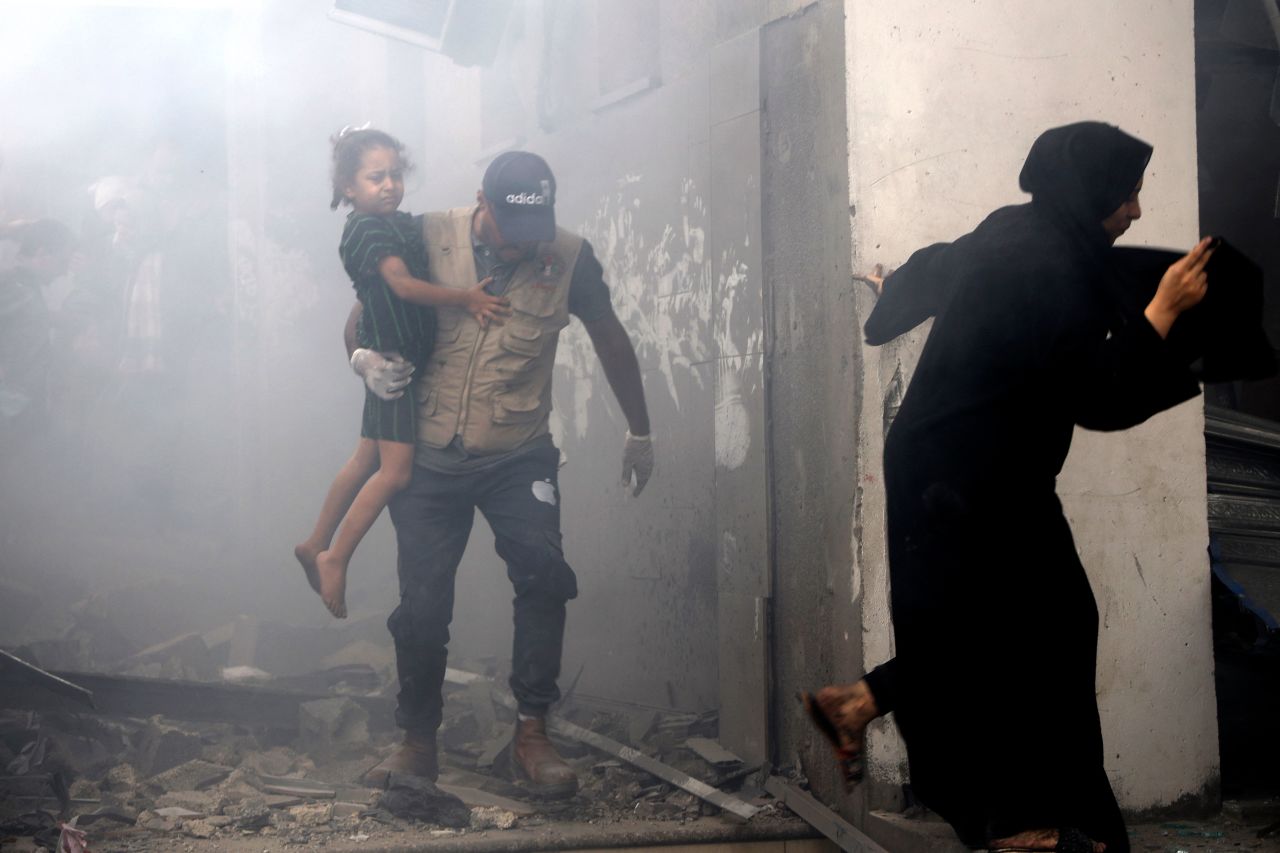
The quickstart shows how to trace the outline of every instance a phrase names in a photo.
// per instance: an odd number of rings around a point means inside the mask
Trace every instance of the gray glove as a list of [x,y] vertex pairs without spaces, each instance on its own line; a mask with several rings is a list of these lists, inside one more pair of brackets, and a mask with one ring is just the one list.
[[632,496],[638,496],[643,490],[653,472],[655,461],[654,450],[651,435],[635,436],[628,431],[624,448],[623,460],[622,483],[624,487],[631,487],[633,474],[635,484]]
[[362,378],[367,388],[382,400],[394,400],[403,396],[405,388],[409,385],[414,368],[413,364],[405,360],[400,354],[392,352],[384,354],[369,349],[359,348],[353,352],[350,361],[353,371]]

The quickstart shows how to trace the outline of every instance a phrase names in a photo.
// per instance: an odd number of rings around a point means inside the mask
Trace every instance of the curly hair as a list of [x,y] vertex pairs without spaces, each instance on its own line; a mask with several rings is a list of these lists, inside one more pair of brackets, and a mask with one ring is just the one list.
[[337,210],[340,205],[350,205],[350,200],[346,198],[345,190],[354,180],[365,152],[373,148],[384,147],[396,152],[403,172],[409,172],[412,168],[401,142],[383,131],[367,128],[354,129],[346,127],[330,139],[333,147],[332,156],[332,188],[333,194],[330,206],[331,210]]

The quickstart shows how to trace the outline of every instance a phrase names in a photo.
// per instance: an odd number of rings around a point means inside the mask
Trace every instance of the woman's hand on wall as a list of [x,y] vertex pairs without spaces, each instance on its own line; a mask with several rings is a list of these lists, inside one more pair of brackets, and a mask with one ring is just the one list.
[[892,274],[892,270],[886,272],[882,264],[876,264],[870,273],[862,274],[854,274],[852,277],[854,281],[861,281],[871,288],[878,298],[883,292],[884,281]]

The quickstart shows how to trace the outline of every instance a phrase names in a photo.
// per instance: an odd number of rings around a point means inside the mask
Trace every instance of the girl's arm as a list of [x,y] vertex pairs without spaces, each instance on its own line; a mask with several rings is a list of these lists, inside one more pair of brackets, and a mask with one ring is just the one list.
[[401,257],[390,255],[379,261],[378,270],[394,294],[402,300],[416,304],[434,307],[456,307],[465,309],[484,325],[491,320],[498,320],[511,314],[506,297],[493,296],[484,291],[487,279],[468,289],[448,288],[416,278],[409,272]]

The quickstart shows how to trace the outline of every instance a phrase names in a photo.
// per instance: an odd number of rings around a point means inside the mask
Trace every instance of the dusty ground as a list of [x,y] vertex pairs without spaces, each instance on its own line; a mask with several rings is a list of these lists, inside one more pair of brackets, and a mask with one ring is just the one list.
[[1258,837],[1259,832],[1280,819],[1280,814],[1274,811],[1269,815],[1261,813],[1251,819],[1242,819],[1238,813],[1234,815],[1225,813],[1208,821],[1176,821],[1140,824],[1131,827],[1130,835],[1134,853],[1177,853],[1182,850],[1188,853],[1223,853],[1227,851],[1280,851],[1280,829],[1263,838]]

